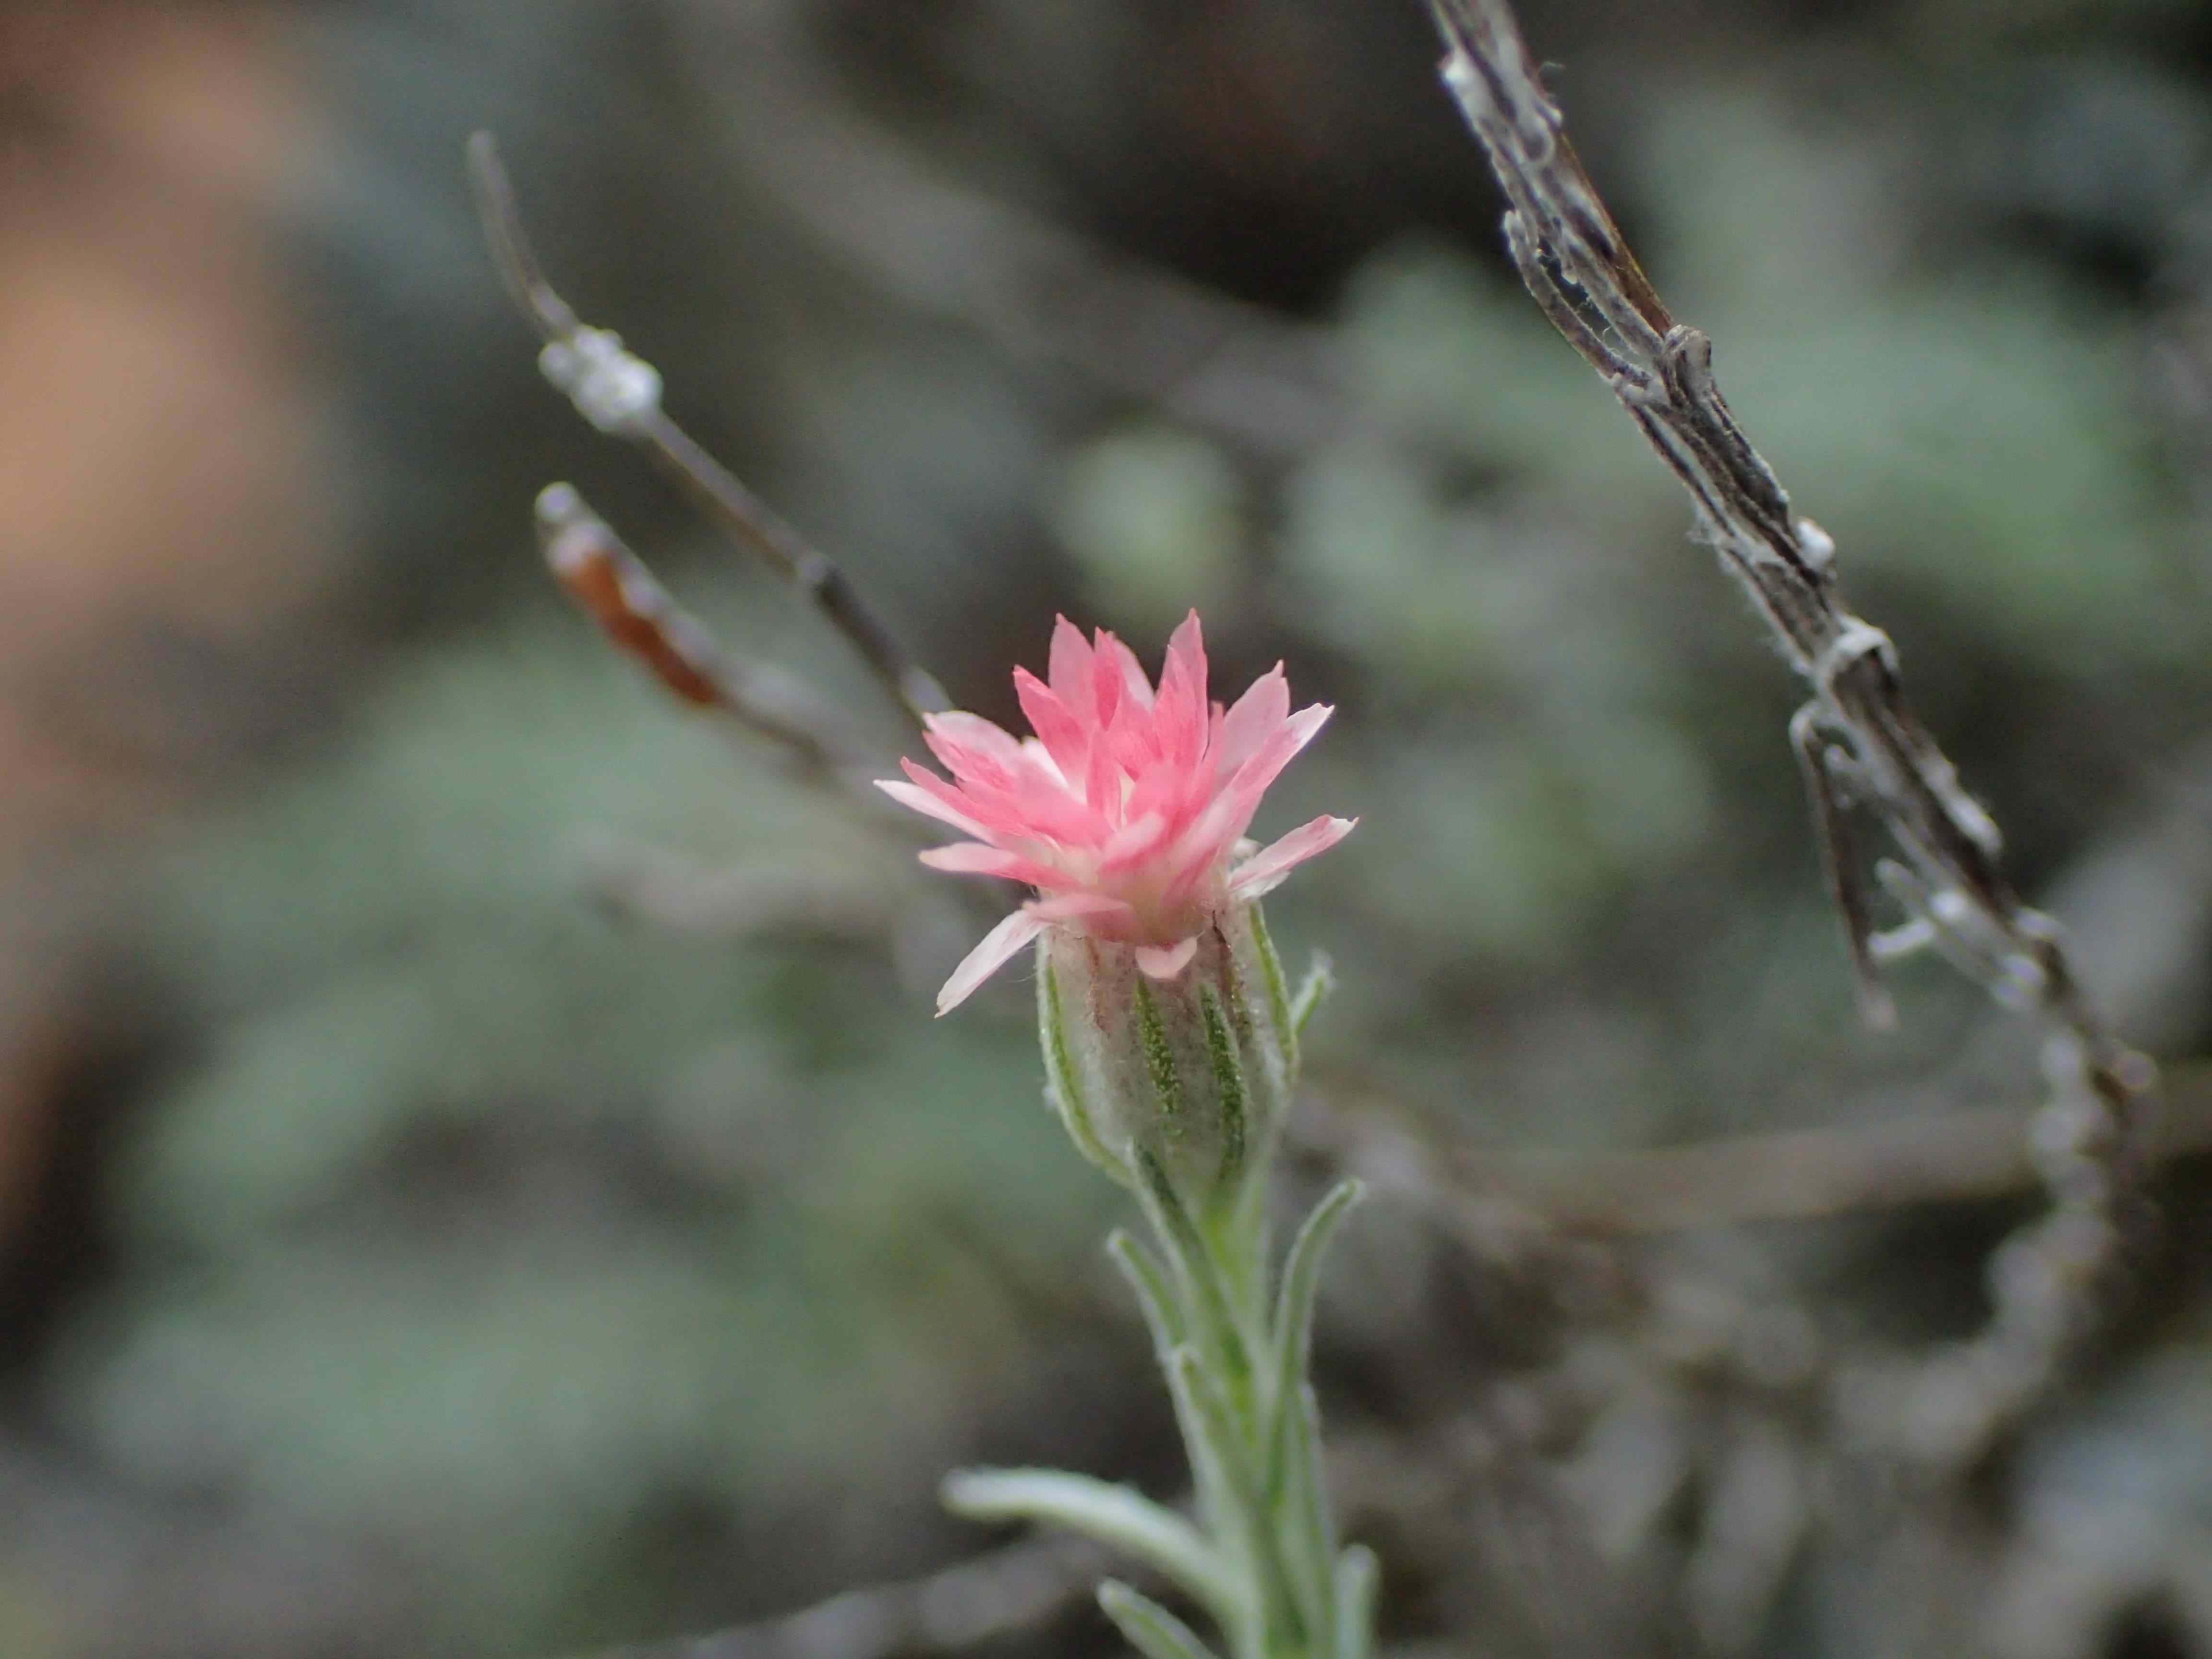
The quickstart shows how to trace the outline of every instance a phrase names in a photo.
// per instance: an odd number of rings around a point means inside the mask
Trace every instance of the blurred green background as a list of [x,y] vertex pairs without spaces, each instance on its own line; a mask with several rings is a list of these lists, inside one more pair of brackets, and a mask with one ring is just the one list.
[[[663,367],[675,415],[846,565],[963,706],[1009,718],[1011,664],[1040,665],[1054,611],[1120,629],[1146,657],[1196,604],[1224,685],[1286,658],[1295,691],[1339,708],[1259,828],[1356,812],[1360,832],[1273,902],[1286,951],[1327,950],[1342,981],[1314,1039],[1316,1093],[1515,1163],[2029,1103],[2033,1044],[1936,966],[1901,972],[1902,1032],[1860,1033],[1784,728],[1796,690],[1632,428],[1504,270],[1487,174],[1431,75],[1436,45],[1413,0],[368,0],[278,5],[9,0],[0,27],[0,1656],[553,1655],[738,1624],[957,1560],[990,1542],[938,1515],[935,1480],[963,1460],[1050,1461],[1176,1491],[1172,1428],[1096,1243],[1120,1208],[1042,1109],[1022,975],[934,1023],[928,993],[989,918],[881,836],[661,698],[550,590],[528,531],[536,488],[572,477],[726,638],[815,684],[890,763],[902,735],[837,636],[545,390],[480,248],[460,165],[469,131],[497,131],[546,258],[572,301]],[[2190,0],[1527,0],[1523,18],[1591,165],[1674,310],[1713,336],[1723,386],[1803,509],[1835,535],[1855,606],[1895,635],[1922,710],[2007,830],[2014,877],[2077,927],[2092,987],[2181,1078],[2212,1033],[2212,9]],[[2212,1304],[2203,1283],[2203,1170],[2183,1162],[2164,1188],[2173,1229],[2110,1364],[1998,1472],[1932,1626],[1883,1626],[1884,1584],[1793,1555],[1728,1620],[1668,1609],[1712,1492],[1607,1556],[1657,1585],[1620,1630],[1569,1638],[1428,1564],[1419,1527],[1382,1525],[1396,1641],[1424,1652],[2212,1654]],[[1387,1218],[1341,1261],[1322,1365],[1331,1423],[1413,1462],[1460,1403],[1524,1366],[1519,1313],[1455,1280]],[[1971,1325],[1983,1255],[2021,1202],[1981,1197],[1783,1226],[1692,1225],[1632,1247],[1797,1294],[1843,1327],[1935,1335]],[[1484,1584],[1555,1558],[1510,1523],[1430,1549]],[[1080,1609],[1003,1651],[1110,1651]],[[1595,1484],[1599,1534],[1633,1505]],[[1598,1467],[1580,1431],[1541,1456]]]

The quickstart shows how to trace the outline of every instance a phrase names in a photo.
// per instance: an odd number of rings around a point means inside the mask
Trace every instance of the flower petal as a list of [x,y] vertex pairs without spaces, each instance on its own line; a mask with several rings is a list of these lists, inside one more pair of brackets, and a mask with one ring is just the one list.
[[1066,781],[1079,781],[1085,778],[1091,744],[1091,738],[1079,716],[1059,694],[1025,669],[1017,668],[1013,677],[1017,695],[1026,719]]
[[1189,964],[1198,948],[1198,939],[1194,936],[1169,947],[1139,946],[1133,951],[1139,968],[1149,977],[1164,981],[1173,980]]
[[1154,710],[1157,750],[1179,769],[1190,769],[1197,762],[1208,731],[1209,712],[1206,693],[1207,666],[1200,619],[1194,609],[1175,631],[1168,645]]
[[955,874],[979,874],[1011,879],[1040,888],[1073,885],[1077,878],[1040,861],[1000,848],[971,841],[925,850],[919,854],[920,861],[932,868]]
[[969,998],[985,981],[1042,932],[1047,923],[1025,908],[1013,912],[991,930],[965,957],[939,990],[936,1011],[940,1018]]
[[1237,900],[1255,899],[1273,890],[1298,865],[1331,848],[1352,830],[1358,820],[1324,816],[1296,829],[1253,855],[1232,872],[1228,884],[1231,897]]
[[1333,713],[1333,707],[1316,703],[1291,716],[1266,738],[1255,752],[1224,786],[1226,792],[1249,796],[1255,803],[1297,753],[1312,739]]
[[[876,780],[875,786],[901,805],[977,837],[987,837],[991,834],[975,817],[958,808],[949,797],[958,799],[957,790],[933,778],[942,793],[934,793],[915,783],[897,780]],[[909,762],[902,762],[915,771],[921,771]]]
[[1279,662],[1274,668],[1258,680],[1228,709],[1210,752],[1216,779],[1225,781],[1260,749],[1267,738],[1282,726],[1289,716],[1289,690],[1283,665]]
[[1025,908],[1028,913],[1047,921],[1125,918],[1133,914],[1133,908],[1127,902],[1090,892],[1075,891],[1030,902]]
[[1092,647],[1078,628],[1063,615],[1057,617],[1049,651],[1047,678],[1050,689],[1079,720],[1094,727],[1101,720],[1097,701]]
[[1099,718],[1102,725],[1112,720],[1120,705],[1124,703],[1148,711],[1155,702],[1153,687],[1132,650],[1112,633],[1101,629],[1097,634],[1094,677],[1099,690]]

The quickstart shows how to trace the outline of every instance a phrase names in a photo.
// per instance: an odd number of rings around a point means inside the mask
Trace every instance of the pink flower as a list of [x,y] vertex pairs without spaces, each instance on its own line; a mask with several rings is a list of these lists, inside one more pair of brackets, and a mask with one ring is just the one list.
[[949,1012],[1050,925],[1133,946],[1139,967],[1155,980],[1174,980],[1192,960],[1200,934],[1224,908],[1272,891],[1295,866],[1335,845],[1356,821],[1322,816],[1258,851],[1243,839],[1265,791],[1333,712],[1320,704],[1291,714],[1286,678],[1279,664],[1228,708],[1207,700],[1207,664],[1194,611],[1171,636],[1157,693],[1128,647],[1103,629],[1090,642],[1062,617],[1051,642],[1048,684],[1018,667],[1015,690],[1036,736],[1020,739],[975,714],[956,712],[928,717],[926,741],[956,782],[902,760],[908,781],[881,781],[879,787],[902,804],[951,825],[975,839],[922,853],[922,862],[945,872],[1001,877],[1031,885],[1041,894],[988,933],[939,991],[939,1013]]

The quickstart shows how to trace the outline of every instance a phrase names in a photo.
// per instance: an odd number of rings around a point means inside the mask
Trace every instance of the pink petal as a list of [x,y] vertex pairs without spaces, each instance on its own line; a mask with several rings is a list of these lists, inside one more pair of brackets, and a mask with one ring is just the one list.
[[1006,878],[1041,888],[1072,885],[1076,878],[1040,861],[1009,851],[976,842],[964,842],[922,851],[919,860],[932,868],[956,874],[978,874]]
[[[1011,811],[1003,792],[980,791],[949,782],[909,759],[902,757],[900,765],[909,781],[951,811],[986,827],[979,839],[994,840],[1004,833],[1018,833],[1023,825],[1019,815]],[[942,813],[931,814],[943,818]]]
[[1139,967],[1147,976],[1158,981],[1170,981],[1178,975],[1194,957],[1199,940],[1193,936],[1169,947],[1137,946],[1134,954]]
[[1091,737],[1077,714],[1058,694],[1024,669],[1016,668],[1013,677],[1017,695],[1027,720],[1064,777],[1074,781],[1085,777],[1091,746]]
[[1283,665],[1279,664],[1254,684],[1229,710],[1210,749],[1216,778],[1226,780],[1260,749],[1266,738],[1284,724],[1289,715],[1289,691]]
[[1194,764],[1203,747],[1208,725],[1206,688],[1207,667],[1200,620],[1194,609],[1176,629],[1167,647],[1154,713],[1158,750],[1176,766],[1185,769]]
[[925,742],[941,763],[963,785],[977,783],[1002,789],[1013,788],[1028,770],[1018,739],[994,723],[967,713],[955,711],[926,716]]
[[1100,850],[1098,869],[1101,877],[1117,875],[1151,861],[1170,837],[1172,828],[1170,820],[1159,813],[1146,813],[1115,832]]
[[965,957],[939,990],[937,1001],[937,1013],[940,1018],[969,997],[984,981],[1043,931],[1046,922],[1026,909],[1014,911],[990,931]]
[[[895,780],[878,780],[875,786],[902,805],[975,836],[988,837],[991,833],[975,817],[952,803],[960,798],[956,792],[939,780],[932,780],[942,793],[942,797],[911,782]],[[911,762],[902,762],[911,769]]]
[[1243,763],[1224,787],[1231,792],[1251,795],[1255,801],[1274,781],[1292,758],[1309,744],[1334,712],[1332,707],[1316,704],[1292,714],[1265,738],[1252,757]]
[[1027,913],[1046,922],[1080,920],[1125,919],[1134,914],[1133,908],[1127,902],[1090,892],[1074,891],[1030,902],[1025,908]]
[[968,712],[954,710],[925,715],[926,736],[938,736],[961,748],[969,750],[1010,764],[1018,751],[1018,744],[1014,736],[994,722]]
[[1325,852],[1342,840],[1356,825],[1358,820],[1324,816],[1296,829],[1252,856],[1231,872],[1229,884],[1231,898],[1244,900],[1256,898],[1275,889],[1297,866]]
[[1109,745],[1102,741],[1092,745],[1084,785],[1085,803],[1103,813],[1109,823],[1119,823],[1124,816],[1125,804],[1120,787],[1121,775]]
[[1186,898],[1242,834],[1258,803],[1256,798],[1224,794],[1215,798],[1185,826],[1162,860],[1175,872],[1163,896],[1164,902],[1174,903]]
[[1049,652],[1048,678],[1050,689],[1079,720],[1094,726],[1100,721],[1093,665],[1094,651],[1079,629],[1064,616],[1057,617]]
[[1068,777],[1046,745],[1036,737],[1021,738],[1020,746],[1026,765],[1033,769],[1032,776],[1041,776],[1054,788],[1065,791],[1067,787]]
[[1099,690],[1099,717],[1102,724],[1111,720],[1121,703],[1148,711],[1155,702],[1152,685],[1130,648],[1112,634],[1103,629],[1098,632],[1094,674]]

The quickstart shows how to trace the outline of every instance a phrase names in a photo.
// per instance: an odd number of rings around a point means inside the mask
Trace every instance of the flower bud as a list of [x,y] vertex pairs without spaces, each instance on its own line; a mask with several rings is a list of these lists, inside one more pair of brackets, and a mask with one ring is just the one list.
[[1196,952],[1181,971],[1168,979],[1153,979],[1140,968],[1135,947],[1066,928],[1048,928],[1038,940],[1039,1025],[1050,1101],[1083,1152],[1121,1182],[1141,1188],[1146,1162],[1157,1165],[1182,1204],[1197,1214],[1231,1206],[1263,1165],[1297,1079],[1297,1039],[1282,973],[1256,901],[1226,906],[1198,936]]

